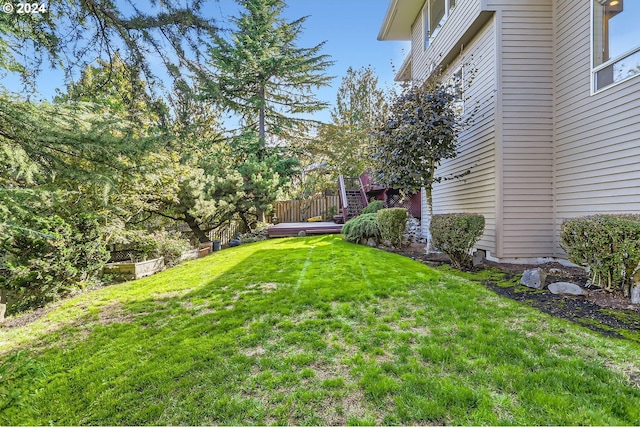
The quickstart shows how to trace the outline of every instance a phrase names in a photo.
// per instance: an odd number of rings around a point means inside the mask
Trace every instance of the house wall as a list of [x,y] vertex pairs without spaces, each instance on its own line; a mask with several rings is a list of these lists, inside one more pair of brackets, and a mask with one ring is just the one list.
[[555,237],[554,254],[560,257],[564,255],[559,245],[559,228],[565,218],[601,213],[640,213],[640,95],[640,77],[636,77],[591,95],[591,0],[554,0],[555,54],[555,212]]
[[[460,52],[451,63],[446,63],[445,78],[465,62],[467,69],[476,69],[473,80],[465,92],[467,113],[476,109],[474,122],[470,129],[461,134],[458,158],[443,162],[439,170],[439,176],[457,175],[469,169],[471,173],[463,179],[443,182],[434,186],[434,213],[474,211],[483,214],[486,220],[486,232],[477,247],[489,251],[492,256],[505,259],[549,257],[554,249],[553,182],[553,15],[552,0],[491,1],[467,0],[458,2],[452,14],[428,49],[423,48],[422,15],[418,16],[412,27],[412,63],[414,79],[424,79],[431,73],[433,66],[454,51]],[[483,23],[483,27],[475,28],[479,22]]]
[[434,208],[436,213],[466,211],[482,213],[487,219],[487,228],[479,247],[504,260],[556,256],[565,257],[559,243],[559,231],[562,221],[567,218],[598,213],[640,213],[640,76],[591,94],[591,0],[459,0],[455,9],[426,51],[423,40],[422,13],[413,22],[411,61],[413,80],[425,79],[437,65],[445,65],[445,78],[464,62],[471,63],[477,70],[475,79],[466,93],[469,98],[466,109],[478,102],[478,111],[473,126],[461,135],[459,157],[444,162],[438,170],[441,176],[458,174],[471,167],[471,173],[463,180],[455,180],[437,184],[434,189]]
[[535,258],[552,256],[554,245],[553,177],[553,85],[554,74],[553,51],[553,15],[552,0],[521,0],[517,2],[502,0],[487,1],[487,7],[496,11],[495,20],[500,34],[497,41],[499,76],[497,98],[499,105],[499,116],[496,123],[500,128],[499,156],[501,160],[501,209],[498,213],[502,244],[495,255],[502,258]]
[[[458,48],[459,54],[445,72],[444,79],[457,70],[460,65],[465,64],[465,78],[469,84],[472,68],[477,70],[464,95],[469,99],[465,102],[465,114],[475,113],[475,118],[472,125],[460,135],[458,155],[455,159],[445,160],[438,169],[437,174],[443,177],[458,175],[470,169],[471,173],[462,179],[449,180],[434,185],[433,197],[434,213],[465,212],[479,213],[485,216],[486,225],[484,234],[477,247],[495,254],[496,248],[496,204],[495,129],[494,123],[495,105],[492,101],[496,87],[495,56],[496,34],[493,21],[489,20],[479,31],[478,35],[467,45]],[[452,44],[462,36],[462,31],[466,29],[477,19],[480,12],[479,1],[462,0],[458,4],[431,46],[425,51],[423,47],[422,15],[418,16],[412,28],[412,46],[413,80],[425,79],[431,72],[430,64],[434,64],[452,48]]]

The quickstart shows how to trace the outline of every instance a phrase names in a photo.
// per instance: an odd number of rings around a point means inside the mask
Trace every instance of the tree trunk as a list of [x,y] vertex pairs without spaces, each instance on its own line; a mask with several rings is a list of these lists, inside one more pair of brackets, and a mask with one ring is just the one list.
[[185,221],[200,243],[204,243],[210,240],[208,236],[204,231],[200,229],[200,225],[196,218],[191,215],[187,212],[184,213]]
[[259,121],[259,137],[262,144],[265,145],[266,136],[265,121],[265,111],[266,107],[265,92],[265,88],[263,84],[260,90],[260,98]]
[[432,190],[430,186],[426,186],[421,188],[422,199],[421,220],[421,231],[422,237],[426,239],[427,241],[425,249],[427,253],[431,253],[435,251],[433,244],[432,237],[430,229],[431,219],[433,215],[433,209]]

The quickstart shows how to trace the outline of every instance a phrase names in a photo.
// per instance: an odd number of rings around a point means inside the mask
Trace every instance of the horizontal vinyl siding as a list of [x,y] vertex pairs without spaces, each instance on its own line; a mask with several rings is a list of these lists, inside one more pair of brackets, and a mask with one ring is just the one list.
[[491,1],[488,5],[500,11],[502,44],[500,95],[502,106],[502,157],[503,161],[502,224],[502,258],[531,258],[552,256],[554,244],[553,189],[553,25],[551,0],[523,0],[518,2],[506,1]]
[[565,255],[559,245],[559,229],[563,220],[567,218],[598,213],[640,213],[640,78],[636,77],[592,95],[590,91],[591,50],[590,31],[590,0],[555,0],[556,33],[555,58],[556,65],[555,100],[555,175],[556,209],[555,232],[556,238],[555,253],[558,257]]
[[455,44],[478,16],[480,13],[480,8],[481,0],[458,0],[455,7],[446,21],[430,45],[425,51],[424,46],[422,20],[422,11],[417,17],[412,29],[412,75],[413,79],[420,80],[426,79],[432,71],[433,67],[438,66],[443,57],[453,49],[460,50]]
[[[461,179],[450,180],[434,185],[433,200],[435,213],[469,212],[482,214],[485,218],[485,234],[476,246],[495,255],[496,249],[496,179],[495,156],[495,105],[492,98],[495,92],[495,31],[492,19],[480,32],[469,46],[465,48],[464,55],[446,71],[445,76],[455,72],[461,64],[468,63],[477,70],[475,77],[465,92],[465,113],[470,114],[475,108],[477,116],[470,128],[460,134],[458,156],[454,159],[445,160],[437,170],[437,175],[443,177],[457,175],[470,169],[470,174]],[[467,70],[466,78],[470,77]]]

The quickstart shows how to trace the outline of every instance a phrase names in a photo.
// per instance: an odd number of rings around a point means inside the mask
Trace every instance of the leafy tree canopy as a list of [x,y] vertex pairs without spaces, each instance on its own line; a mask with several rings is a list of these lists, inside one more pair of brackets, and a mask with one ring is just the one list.
[[408,85],[393,99],[388,113],[380,118],[372,154],[375,163],[376,179],[381,184],[397,188],[403,188],[416,191],[423,187],[431,188],[432,184],[441,180],[434,173],[442,160],[455,157],[458,132],[462,129],[462,121],[454,106],[456,95],[448,85],[433,81],[433,82]]
[[339,174],[347,176],[357,176],[364,172],[372,163],[370,152],[376,125],[376,118],[386,112],[387,106],[385,93],[378,86],[378,79],[372,67],[366,67],[356,70],[350,67],[343,78],[336,97],[336,104],[331,113],[332,123],[320,126],[318,136],[313,143],[309,144],[306,148],[313,162],[323,159],[327,164],[330,179],[335,182]]

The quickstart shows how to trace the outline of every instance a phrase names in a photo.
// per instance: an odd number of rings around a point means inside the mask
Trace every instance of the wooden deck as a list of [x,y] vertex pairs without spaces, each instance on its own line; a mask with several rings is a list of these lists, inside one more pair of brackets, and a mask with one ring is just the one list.
[[342,231],[343,224],[337,224],[333,222],[297,222],[293,223],[281,223],[268,228],[268,233],[269,237],[281,237],[298,236],[299,231],[305,231],[307,235],[328,234],[338,234]]

